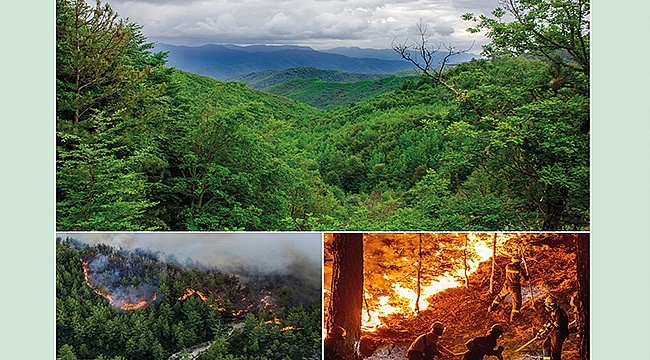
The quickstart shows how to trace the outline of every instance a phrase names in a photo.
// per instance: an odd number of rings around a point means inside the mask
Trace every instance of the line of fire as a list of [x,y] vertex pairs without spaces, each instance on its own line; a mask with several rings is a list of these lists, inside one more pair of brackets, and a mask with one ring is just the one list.
[[[195,297],[201,300],[214,310],[228,313],[234,317],[244,314],[251,310],[257,311],[274,306],[271,292],[263,289],[254,294],[251,289],[241,286],[235,278],[220,274],[214,269],[185,269],[181,266],[158,261],[155,254],[143,250],[132,253],[103,244],[92,247],[83,247],[81,263],[86,284],[97,294],[104,298],[117,309],[125,311],[142,309],[156,303],[162,278],[174,279],[175,283],[192,284],[193,287],[180,286],[170,288],[167,294],[178,301],[184,301],[191,297]],[[233,294],[246,294],[243,296],[230,296]]]
[[[489,358],[520,360],[555,359],[589,360],[589,252],[590,242],[588,233],[469,233],[328,233],[324,235],[324,358],[341,360],[416,359],[416,340],[420,335],[432,333],[437,326],[441,333],[434,337],[442,349],[435,358],[484,359],[474,345],[478,340],[495,335],[498,346],[484,353]],[[559,322],[563,330],[553,329],[555,315],[566,314]],[[561,331],[561,341],[548,339]],[[515,287],[511,283],[515,276],[522,276]]]

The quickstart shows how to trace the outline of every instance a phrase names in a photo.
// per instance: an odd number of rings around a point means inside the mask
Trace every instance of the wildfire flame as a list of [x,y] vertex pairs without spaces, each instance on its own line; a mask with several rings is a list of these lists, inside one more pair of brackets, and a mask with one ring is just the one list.
[[304,328],[289,326],[285,326],[287,327],[284,327],[280,330],[281,332],[293,330],[298,331],[304,330]]
[[[425,310],[431,304],[426,300],[435,294],[448,289],[458,287],[464,285],[458,279],[465,274],[464,269],[460,269],[454,274],[446,273],[433,279],[429,284],[422,286],[419,301],[415,290],[410,288],[405,287],[403,283],[399,282],[392,284],[392,291],[395,296],[381,296],[377,298],[379,304],[372,309],[365,309],[362,314],[362,329],[365,331],[376,331],[382,324],[381,318],[397,313],[401,313],[407,316],[412,316],[416,314],[416,309]],[[480,264],[492,257],[492,249],[483,241],[474,241],[472,248],[477,256],[467,259],[467,274],[469,275],[477,270]],[[368,300],[373,298],[372,294],[366,293],[365,295]],[[408,305],[396,306],[394,305],[405,303]],[[469,236],[470,240],[475,240],[473,236]],[[409,258],[403,258],[404,261],[408,262]]]
[[[85,281],[88,286],[97,294],[108,300],[109,304],[122,310],[126,311],[139,309],[148,306],[149,301],[143,300],[137,302],[121,301],[116,302],[111,295],[107,293],[100,290],[92,285],[92,279],[89,268],[88,263],[80,259],[82,266]],[[152,302],[156,300],[158,294],[154,293],[151,300]]]
[[185,300],[191,296],[193,295],[197,295],[203,301],[207,303],[209,307],[213,308],[214,310],[221,311],[221,312],[226,311],[226,309],[222,307],[219,306],[216,302],[216,300],[210,300],[209,296],[202,292],[191,288],[186,288],[185,290],[185,294],[178,298],[179,301]]

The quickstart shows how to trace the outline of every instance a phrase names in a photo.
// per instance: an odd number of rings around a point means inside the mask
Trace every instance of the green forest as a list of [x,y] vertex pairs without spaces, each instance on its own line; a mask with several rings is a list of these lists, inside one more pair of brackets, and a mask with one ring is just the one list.
[[[348,95],[352,102],[333,108],[328,107],[324,82],[310,81],[300,96],[320,99],[320,108],[233,82],[222,82],[165,66],[166,53],[154,53],[140,26],[119,16],[107,5],[91,6],[80,0],[56,0],[56,228],[61,231],[148,231],[159,230],[192,231],[449,230],[589,230],[589,211],[589,4],[567,0],[556,2],[519,0],[516,9],[496,9],[491,16],[463,14],[470,31],[487,33],[491,43],[484,47],[483,60],[475,60],[438,72],[424,67],[422,74],[386,92]],[[373,82],[364,82],[356,91],[374,88]],[[508,13],[517,15],[511,23],[501,19]]]
[[[243,285],[235,276],[222,273],[214,269],[190,268],[162,261],[157,254],[139,250],[129,252],[102,244],[93,246],[84,245],[71,238],[58,238],[56,244],[56,343],[58,358],[63,360],[84,359],[167,359],[176,353],[179,360],[183,354],[198,348],[204,348],[198,359],[260,360],[267,359],[319,359],[321,355],[322,327],[322,311],[319,287],[289,286],[291,279],[261,278],[259,283],[264,289]],[[261,300],[271,295],[274,303],[266,304]],[[306,301],[306,294],[310,294],[318,301]],[[135,298],[144,299],[137,307]],[[187,289],[195,289],[191,294]]]

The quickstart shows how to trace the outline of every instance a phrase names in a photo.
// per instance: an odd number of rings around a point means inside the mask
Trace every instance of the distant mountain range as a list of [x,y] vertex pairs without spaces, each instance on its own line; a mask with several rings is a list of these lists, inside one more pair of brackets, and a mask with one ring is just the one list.
[[[330,50],[318,51],[308,47],[300,46],[276,46],[256,45],[252,46],[218,45],[212,44],[195,47],[171,45],[162,43],[156,43],[153,50],[169,52],[167,66],[173,67],[196,74],[208,76],[220,80],[228,80],[242,75],[269,70],[283,70],[304,67],[310,67],[326,70],[337,70],[365,74],[389,74],[415,68],[411,63],[400,59],[399,55],[390,49],[335,48]],[[453,62],[462,62],[478,56],[474,54],[462,54],[453,58]],[[445,55],[441,53],[440,58]]]
[[349,83],[372,80],[377,80],[392,76],[404,77],[409,76],[414,76],[418,74],[415,70],[409,70],[387,74],[370,74],[347,72],[339,70],[324,70],[311,67],[301,67],[282,70],[273,69],[250,73],[238,76],[228,79],[228,81],[244,82],[251,88],[260,90],[299,79],[303,80],[316,79],[329,83]]

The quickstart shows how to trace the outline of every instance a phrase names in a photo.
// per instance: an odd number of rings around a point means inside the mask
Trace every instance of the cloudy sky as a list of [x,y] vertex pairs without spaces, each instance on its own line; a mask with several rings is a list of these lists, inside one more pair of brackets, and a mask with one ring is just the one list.
[[488,14],[499,5],[498,0],[398,0],[394,1],[378,0],[156,0],[106,0],[121,16],[143,26],[143,33],[152,41],[178,45],[200,45],[209,43],[246,45],[251,44],[286,44],[310,46],[316,49],[327,49],[339,46],[351,46],[380,49],[390,48],[393,40],[404,42],[417,36],[416,24],[421,20],[426,24],[433,44],[441,43],[465,49],[475,41],[473,52],[487,41],[483,36],[466,32],[466,28],[472,25],[460,18],[463,13]]

